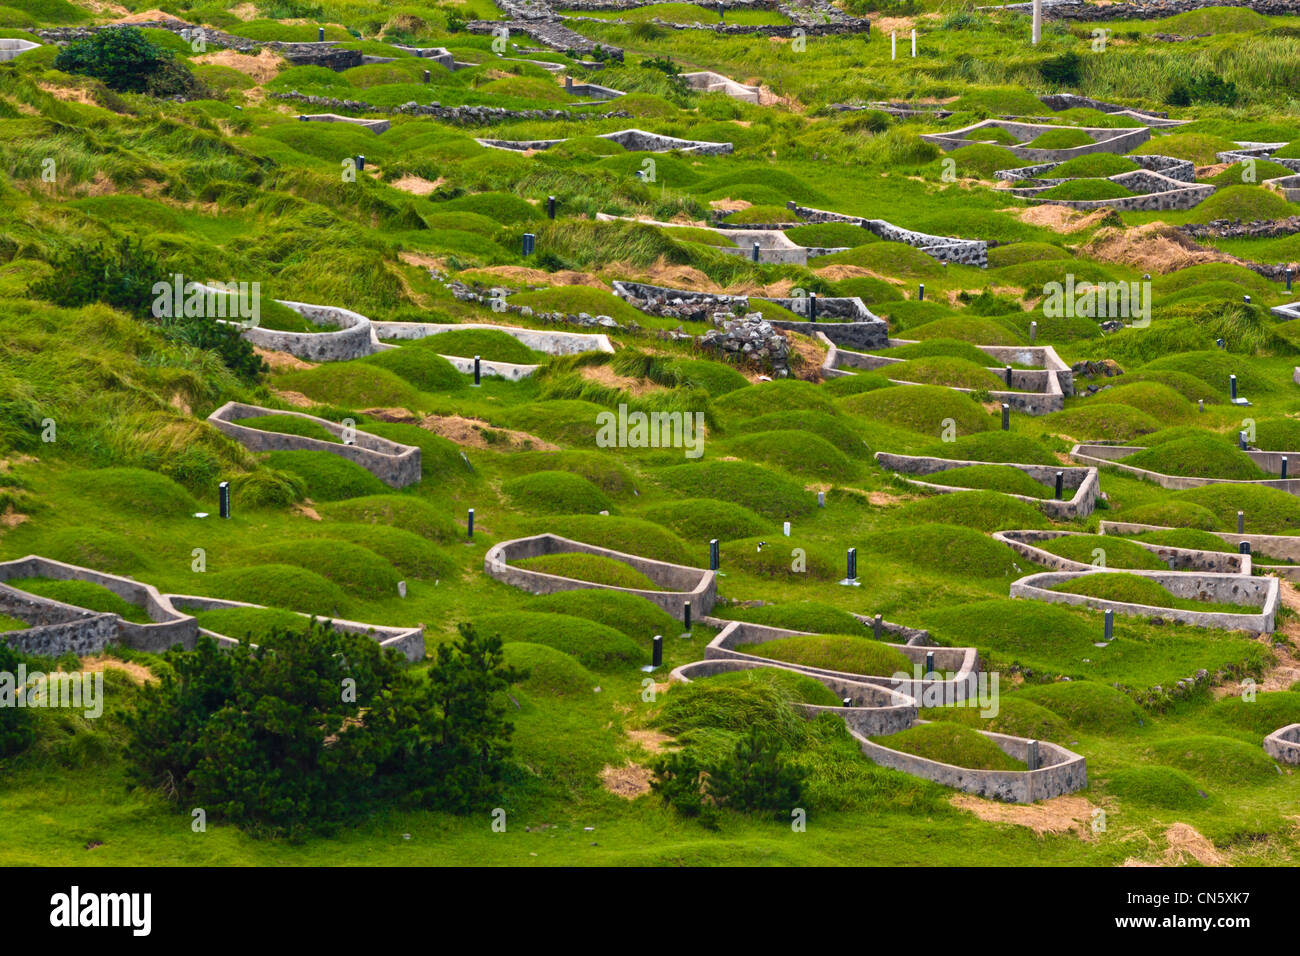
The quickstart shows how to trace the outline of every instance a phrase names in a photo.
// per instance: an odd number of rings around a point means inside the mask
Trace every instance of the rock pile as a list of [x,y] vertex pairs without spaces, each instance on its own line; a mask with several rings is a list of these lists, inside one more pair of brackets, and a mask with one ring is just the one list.
[[786,338],[757,312],[749,313],[737,318],[726,312],[718,312],[713,317],[716,328],[707,332],[698,342],[702,349],[716,351],[739,360],[743,363],[755,365],[765,370],[770,369],[773,377],[782,378],[789,376],[789,344]]

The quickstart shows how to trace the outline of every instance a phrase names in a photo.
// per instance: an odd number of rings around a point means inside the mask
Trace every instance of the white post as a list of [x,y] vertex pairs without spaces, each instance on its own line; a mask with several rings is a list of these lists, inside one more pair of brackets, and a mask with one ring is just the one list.
[[891,60],[896,59],[896,34],[891,32]]
[[1033,0],[1032,12],[1032,43],[1037,45],[1041,38],[1042,16],[1042,0]]
[[915,58],[917,54],[917,38],[916,31],[914,28],[911,32],[911,47],[912,57]]

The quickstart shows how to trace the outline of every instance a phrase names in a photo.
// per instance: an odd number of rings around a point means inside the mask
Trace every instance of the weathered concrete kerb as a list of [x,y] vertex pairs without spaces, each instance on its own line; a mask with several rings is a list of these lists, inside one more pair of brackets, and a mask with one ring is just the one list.
[[[707,615],[716,602],[715,572],[646,558],[568,539],[549,533],[515,539],[494,545],[485,555],[484,570],[491,578],[536,594],[544,594],[583,589],[610,590],[634,595],[650,601],[679,619],[683,618],[686,603],[690,603],[693,616]],[[663,589],[657,590],[625,588],[551,574],[514,566],[511,562],[547,555],[566,553],[592,554],[617,560],[639,571]]]
[[1145,446],[1096,444],[1076,444],[1068,454],[1073,460],[1093,466],[1109,468],[1156,484],[1169,490],[1181,490],[1219,484],[1235,484],[1273,488],[1293,494],[1300,494],[1300,478],[1280,478],[1283,458],[1300,463],[1300,452],[1266,451],[1248,450],[1244,452],[1261,470],[1280,476],[1270,479],[1227,479],[1163,474],[1123,463],[1117,460],[1145,450]]
[[1267,754],[1280,762],[1295,765],[1300,765],[1300,722],[1282,727],[1265,738],[1263,746]]
[[[1180,548],[1136,540],[1129,542],[1150,552],[1169,565],[1171,571],[1207,571],[1217,573],[1250,575],[1252,571],[1252,559],[1250,555],[1231,552]],[[993,533],[991,538],[1008,546],[1030,561],[1052,570],[1078,572],[1105,569],[1101,566],[1064,558],[1037,546],[1038,543],[1074,536],[1084,536],[1086,532],[1029,529],[1031,530],[1006,530]],[[1108,570],[1125,571],[1123,567]]]
[[[253,451],[262,452],[293,450],[324,451],[352,461],[369,471],[390,487],[401,488],[420,482],[422,476],[420,448],[400,443],[301,412],[273,409],[236,402],[228,402],[208,416],[208,421],[224,434]],[[340,441],[334,442],[286,433],[269,431],[238,425],[239,420],[267,415],[289,416],[310,422],[337,436]]]
[[[1099,492],[1098,470],[1094,467],[1084,468],[1014,463],[995,463],[1003,466],[1020,470],[1047,487],[1054,487],[1055,473],[1062,472],[1063,491],[1073,491],[1071,498],[1058,500],[1001,492],[996,492],[1039,507],[1047,515],[1058,520],[1086,517],[1094,510]],[[902,476],[934,476],[953,469],[989,465],[991,462],[945,459],[926,456],[909,456],[878,451],[874,457],[881,466]],[[903,481],[921,488],[942,493],[968,492],[977,489],[943,484],[941,478],[937,481],[922,481],[915,477],[903,477]]]
[[1044,572],[1027,576],[1011,583],[1010,597],[1079,606],[1126,615],[1171,621],[1201,627],[1267,633],[1274,631],[1276,610],[1279,602],[1279,581],[1275,578],[1204,572],[1171,572],[1126,570],[1122,573],[1151,579],[1177,598],[1244,605],[1258,609],[1251,613],[1236,613],[1161,607],[1105,599],[1053,589],[1091,574],[1108,573],[1105,569],[1091,568],[1084,572]]
[[55,656],[71,651],[80,655],[100,651],[109,644],[119,644],[138,650],[160,653],[178,644],[192,650],[197,636],[197,626],[194,618],[177,610],[167,598],[152,586],[126,577],[101,572],[35,555],[0,563],[0,581],[37,577],[88,582],[103,587],[142,609],[152,622],[147,624],[128,621],[113,613],[104,614],[34,595],[6,584],[0,584],[0,609],[34,626],[2,636],[21,652]]

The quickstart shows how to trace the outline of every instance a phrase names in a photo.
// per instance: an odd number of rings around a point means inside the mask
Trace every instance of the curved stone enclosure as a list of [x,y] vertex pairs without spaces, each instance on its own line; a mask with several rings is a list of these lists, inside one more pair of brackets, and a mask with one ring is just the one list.
[[[1195,164],[1187,160],[1155,154],[1133,155],[1125,157],[1144,170],[1162,175],[1166,178],[1189,184],[1195,182]],[[996,171],[993,175],[995,179],[1011,182],[1026,181],[1030,180],[1053,185],[1068,181],[1064,178],[1051,178],[1051,172],[1063,164],[1060,160],[1023,167]]]
[[[1244,542],[1251,546],[1250,565],[1253,571],[1272,574],[1293,580],[1300,580],[1300,536],[1258,534],[1209,531],[1229,545],[1238,546]],[[1099,533],[1104,534],[1124,535],[1139,534],[1144,532],[1178,530],[1166,527],[1126,522],[1103,521],[1099,525]],[[1293,561],[1298,563],[1289,565],[1270,565],[1269,560]]]
[[[327,452],[349,460],[365,468],[390,487],[401,488],[420,482],[422,476],[420,447],[403,444],[356,429],[349,435],[349,430],[337,423],[300,412],[273,409],[236,402],[228,402],[208,416],[208,421],[224,434],[253,451],[306,450]],[[265,415],[281,415],[304,419],[317,425],[339,437],[340,441],[334,442],[280,432],[271,432],[239,425],[239,420]],[[352,437],[352,444],[343,444],[344,437]]]
[[[1012,802],[1031,802],[1073,792],[1087,786],[1086,761],[1082,756],[1050,743],[978,730],[1012,758],[1026,761],[1031,744],[1037,743],[1038,767],[1032,771],[986,771],[960,767],[899,751],[867,738],[888,736],[925,722],[916,720],[918,702],[938,697],[947,705],[973,700],[979,663],[975,649],[891,645],[917,663],[917,677],[905,680],[866,675],[857,675],[777,661],[732,649],[739,644],[754,644],[807,633],[731,621],[708,646],[705,659],[674,669],[669,680],[686,681],[740,669],[771,668],[793,671],[818,680],[848,703],[837,707],[795,703],[794,707],[809,718],[828,712],[842,717],[864,756],[877,764],[981,796]],[[937,671],[955,672],[953,679],[922,679],[926,653],[933,653]]]
[[1300,465],[1300,452],[1264,451],[1248,451],[1244,452],[1260,469],[1280,476],[1274,479],[1229,479],[1168,475],[1121,463],[1116,460],[1144,450],[1146,446],[1129,446],[1098,444],[1076,444],[1069,453],[1072,459],[1089,465],[1108,468],[1152,482],[1166,489],[1179,490],[1218,484],[1238,484],[1273,488],[1300,495],[1300,478],[1281,478],[1281,459],[1285,456]]
[[1107,600],[1086,595],[1051,590],[1055,587],[1091,574],[1108,573],[1104,570],[1092,568],[1084,572],[1043,572],[1024,577],[1011,584],[1009,596],[1111,611],[1124,615],[1163,619],[1200,627],[1244,630],[1259,633],[1273,632],[1279,596],[1279,581],[1275,578],[1204,572],[1169,572],[1126,570],[1121,573],[1152,579],[1178,598],[1249,605],[1259,609],[1254,613],[1235,613],[1187,610]]
[[[914,666],[913,675],[866,675],[771,660],[757,653],[736,650],[739,645],[758,644],[794,636],[805,636],[811,633],[736,621],[726,621],[724,627],[705,649],[706,660],[732,660],[764,665],[773,664],[818,678],[830,678],[886,688],[913,698],[952,703],[964,701],[975,696],[978,689],[979,658],[976,649],[906,644],[887,644],[909,659]],[[933,665],[937,675],[951,674],[952,676],[931,677],[923,673],[926,655],[934,654]]]
[[[1017,138],[1019,144],[1003,147],[1021,159],[1033,162],[1058,162],[1084,155],[1103,152],[1125,154],[1150,139],[1151,131],[1149,127],[1107,128],[1092,128],[1029,123],[997,119],[987,119],[967,127],[942,133],[922,134],[921,139],[948,151],[985,140],[980,135],[982,131],[1000,129]],[[1055,130],[1071,130],[1085,133],[1093,142],[1075,147],[1055,149],[1026,146],[1043,133]]]
[[[716,579],[713,571],[659,561],[579,542],[548,533],[505,541],[492,547],[485,555],[484,570],[491,578],[538,595],[581,589],[610,590],[645,598],[679,619],[684,616],[684,606],[690,603],[694,618],[702,617],[711,611],[716,601]],[[582,553],[607,557],[627,564],[661,586],[662,590],[624,588],[550,574],[514,566],[510,563],[547,554]]]
[[[1250,575],[1252,571],[1252,556],[1235,553],[1179,548],[1139,541],[1129,542],[1151,552],[1170,566],[1170,571],[1207,571],[1217,573]],[[1008,546],[1027,559],[1052,570],[1078,572],[1107,569],[1094,565],[1065,558],[1036,546],[1036,542],[1046,541],[1064,537],[1085,535],[1086,532],[1032,529],[999,531],[992,534],[993,539]],[[1122,567],[1107,570],[1126,571]]]
[[320,114],[300,114],[298,118],[300,122],[312,122],[341,123],[355,125],[369,130],[377,135],[387,131],[391,126],[390,121],[386,120],[344,116],[336,113],[322,113]]
[[[1063,472],[1063,491],[1072,491],[1073,495],[1066,500],[1044,499],[1002,492],[1009,497],[1035,505],[1052,518],[1064,520],[1087,516],[1094,510],[1099,492],[1098,470],[1094,467],[1083,468],[1028,464],[945,459],[925,456],[911,456],[879,452],[874,457],[882,467],[905,476],[913,475],[930,476],[958,468],[996,464],[1020,470],[1047,487],[1054,487],[1056,471]],[[924,489],[946,493],[968,492],[976,489],[905,477],[904,481]]]
[[[628,129],[615,132],[598,134],[598,138],[618,143],[630,152],[668,152],[677,151],[699,155],[723,155],[732,153],[733,145],[729,143],[690,140],[633,129]],[[516,141],[495,139],[476,139],[477,143],[486,147],[517,151],[536,151],[545,150],[566,141],[565,139]]]
[[733,98],[756,105],[760,103],[760,87],[743,84],[722,75],[708,70],[680,74],[680,78],[693,90],[710,93],[722,93]]
[[[1041,366],[1033,369],[1012,368],[1010,386],[1021,391],[988,391],[991,400],[1010,405],[1015,410],[1032,415],[1041,415],[1063,410],[1065,397],[1073,394],[1073,373],[1051,347],[1006,347],[977,345],[984,353],[1005,364],[987,369],[1000,376],[1004,375],[1007,363]],[[889,366],[903,363],[906,359],[856,352],[842,349],[830,344],[822,371],[842,374],[846,368],[867,371],[887,370]],[[906,340],[889,339],[886,344],[890,348],[913,343]],[[920,384],[890,377],[890,381],[896,384]],[[973,389],[949,386],[955,391],[971,394]]]
[[983,797],[1009,802],[1029,803],[1078,791],[1087,786],[1086,761],[1084,757],[1054,743],[977,730],[1015,760],[1026,761],[1032,742],[1037,744],[1039,766],[1035,770],[1013,771],[969,769],[895,750],[879,743],[866,740],[854,733],[862,753],[877,764]]
[[1012,189],[1011,194],[1037,204],[1054,205],[1085,211],[1107,208],[1123,211],[1148,211],[1183,210],[1193,208],[1215,192],[1217,187],[1209,184],[1188,183],[1157,172],[1133,170],[1105,178],[1134,194],[1107,199],[1076,200],[1045,197],[1038,195],[1055,185],[1049,182],[1029,187]]
[[[811,719],[822,713],[831,713],[841,716],[851,729],[865,736],[881,736],[907,729],[915,721],[918,709],[917,702],[909,696],[877,685],[830,676],[805,673],[826,686],[842,700],[849,701],[843,706],[829,706],[792,702],[792,707]],[[671,672],[668,681],[686,683],[721,673],[757,669],[776,669],[804,673],[784,664],[732,659],[707,659],[680,666]]]
[[1300,722],[1282,727],[1265,738],[1263,745],[1265,752],[1271,757],[1280,762],[1295,765],[1300,765]]
[[314,324],[325,327],[333,326],[332,330],[317,332],[278,331],[256,326],[245,329],[242,334],[253,344],[266,349],[288,352],[301,359],[317,362],[350,360],[372,354],[381,348],[374,333],[370,320],[365,316],[347,309],[282,300],[276,300],[281,304],[295,311]]
[[150,585],[125,577],[101,572],[35,555],[0,563],[0,581],[37,577],[89,582],[105,588],[125,600],[142,608],[152,622],[147,624],[130,622],[116,614],[95,612],[31,594],[6,584],[0,584],[0,608],[18,618],[33,623],[33,627],[0,636],[21,651],[54,656],[70,651],[80,655],[101,651],[107,644],[120,644],[134,649],[160,653],[177,644],[192,650],[197,636],[197,626],[194,618],[177,610],[166,596]]
[[871,219],[801,206],[791,200],[786,207],[799,216],[803,223],[782,224],[786,228],[808,223],[842,222],[860,226],[886,242],[898,242],[917,248],[939,261],[987,268],[987,241],[931,235],[901,228],[883,219]]
[[37,48],[41,45],[35,42],[20,39],[0,38],[0,62],[12,60],[24,53]]
[[[424,626],[420,625],[414,628],[375,625],[334,618],[324,619],[332,629],[345,633],[356,634],[373,638],[382,648],[398,650],[411,662],[421,660],[424,656]],[[167,598],[175,605],[193,611],[202,611],[235,608],[263,609],[261,605],[194,595],[168,594]],[[239,640],[204,629],[199,629],[203,635],[213,638],[220,647],[228,649],[238,644]],[[293,611],[306,620],[313,616]]]

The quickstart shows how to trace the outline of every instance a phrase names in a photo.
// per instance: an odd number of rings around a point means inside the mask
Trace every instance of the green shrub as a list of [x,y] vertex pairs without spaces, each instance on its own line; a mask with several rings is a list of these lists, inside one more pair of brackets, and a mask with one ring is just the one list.
[[61,48],[55,61],[55,68],[65,72],[96,77],[116,92],[148,93],[155,96],[183,95],[193,92],[196,86],[193,76],[186,67],[177,62],[173,53],[152,43],[141,30],[131,26],[120,26],[100,31],[86,39],[74,41]]

